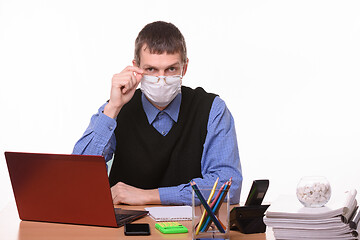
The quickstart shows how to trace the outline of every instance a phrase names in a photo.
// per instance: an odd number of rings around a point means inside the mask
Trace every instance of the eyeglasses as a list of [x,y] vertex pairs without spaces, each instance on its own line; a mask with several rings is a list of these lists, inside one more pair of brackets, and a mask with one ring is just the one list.
[[163,79],[166,84],[169,85],[179,82],[182,78],[182,75],[164,76],[159,76],[143,75],[143,77],[142,79],[151,83],[155,83],[153,84],[159,83],[160,79]]

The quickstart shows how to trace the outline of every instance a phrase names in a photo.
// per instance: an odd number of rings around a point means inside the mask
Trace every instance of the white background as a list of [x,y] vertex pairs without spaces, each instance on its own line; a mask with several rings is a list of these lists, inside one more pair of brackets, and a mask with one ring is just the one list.
[[328,178],[334,190],[353,188],[360,190],[359,172],[360,148],[360,13],[360,1],[220,1],[80,1],[0,0],[0,153],[0,209],[4,207],[13,197],[3,151],[20,151],[62,153],[71,153],[73,146],[86,128],[92,115],[109,97],[111,76],[130,64],[133,58],[134,39],[145,24],[157,20],[170,21],[179,27],[186,39],[190,61],[188,71],[182,83],[192,87],[201,86],[208,91],[217,93],[224,99],[235,120],[244,179],[241,201],[246,199],[252,180],[264,178],[270,179],[270,186],[266,199],[271,202],[281,193],[293,194],[301,175],[322,175]]

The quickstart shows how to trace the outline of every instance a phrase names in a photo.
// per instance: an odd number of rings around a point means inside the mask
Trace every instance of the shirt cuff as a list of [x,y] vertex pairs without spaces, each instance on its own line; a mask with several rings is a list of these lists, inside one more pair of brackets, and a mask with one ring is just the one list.
[[114,131],[116,127],[117,123],[115,119],[111,118],[104,114],[105,113],[100,112],[98,117],[97,118],[95,123],[94,124],[93,131],[97,134],[109,140]]
[[182,196],[181,195],[181,191],[184,187],[183,185],[179,185],[179,186],[170,187],[166,187],[158,188],[160,197],[161,204],[164,205],[187,205],[184,201]]

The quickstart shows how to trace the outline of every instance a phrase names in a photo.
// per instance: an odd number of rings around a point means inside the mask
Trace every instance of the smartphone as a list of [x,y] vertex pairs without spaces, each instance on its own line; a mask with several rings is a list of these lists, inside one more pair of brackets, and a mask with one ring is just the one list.
[[267,191],[269,184],[269,180],[265,179],[261,179],[263,180],[254,180],[247,199],[245,203],[245,206],[248,206],[261,205]]
[[150,229],[149,224],[145,223],[127,223],[129,224],[125,224],[124,229],[124,234],[128,236],[141,235],[150,235]]

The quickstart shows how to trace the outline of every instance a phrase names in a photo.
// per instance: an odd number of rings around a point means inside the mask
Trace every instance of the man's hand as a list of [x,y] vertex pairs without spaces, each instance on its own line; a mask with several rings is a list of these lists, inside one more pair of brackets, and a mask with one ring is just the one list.
[[136,205],[157,204],[161,204],[159,193],[158,189],[154,189],[146,190],[134,187],[121,182],[118,182],[117,184],[112,187],[111,188],[111,192],[114,204],[123,204]]
[[123,106],[130,101],[133,96],[136,89],[142,78],[143,70],[137,67],[133,66],[128,66],[121,72],[113,76],[109,103],[105,107],[104,114],[110,117],[115,119]]

